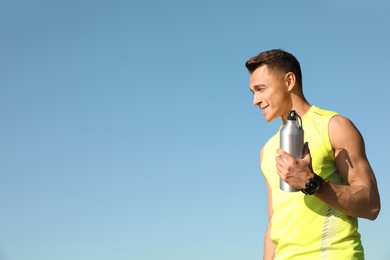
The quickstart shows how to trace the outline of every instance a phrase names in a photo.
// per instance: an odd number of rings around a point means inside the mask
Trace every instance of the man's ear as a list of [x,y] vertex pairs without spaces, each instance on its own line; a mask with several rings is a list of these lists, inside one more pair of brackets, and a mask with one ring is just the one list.
[[286,85],[287,86],[289,91],[292,91],[293,87],[294,88],[296,84],[296,78],[294,73],[290,72],[289,72],[285,75],[285,79]]

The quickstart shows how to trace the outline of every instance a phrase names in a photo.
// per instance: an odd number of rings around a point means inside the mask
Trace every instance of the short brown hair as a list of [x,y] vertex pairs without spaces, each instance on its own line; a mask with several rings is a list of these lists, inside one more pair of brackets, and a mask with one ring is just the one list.
[[292,54],[280,49],[275,49],[263,52],[249,59],[245,64],[250,74],[251,74],[259,67],[263,65],[267,65],[270,70],[274,70],[279,71],[285,73],[291,72],[295,75],[298,85],[302,87],[302,75],[300,65],[297,59]]

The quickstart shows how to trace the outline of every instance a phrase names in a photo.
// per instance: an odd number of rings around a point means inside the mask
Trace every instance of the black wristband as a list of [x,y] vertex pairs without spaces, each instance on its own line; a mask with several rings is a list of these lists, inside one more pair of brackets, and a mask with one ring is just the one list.
[[305,185],[306,187],[306,188],[301,190],[304,194],[308,195],[312,195],[316,193],[321,187],[322,181],[323,179],[319,176],[316,174],[314,174],[314,177],[307,180]]

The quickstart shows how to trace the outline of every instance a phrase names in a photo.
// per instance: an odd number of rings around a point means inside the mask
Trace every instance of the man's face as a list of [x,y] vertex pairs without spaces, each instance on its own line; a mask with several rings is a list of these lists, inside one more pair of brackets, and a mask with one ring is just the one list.
[[254,95],[254,105],[260,108],[267,122],[270,122],[275,119],[283,115],[291,106],[291,100],[286,81],[283,75],[269,70],[267,66],[263,65],[255,70],[252,74],[250,78],[250,89]]

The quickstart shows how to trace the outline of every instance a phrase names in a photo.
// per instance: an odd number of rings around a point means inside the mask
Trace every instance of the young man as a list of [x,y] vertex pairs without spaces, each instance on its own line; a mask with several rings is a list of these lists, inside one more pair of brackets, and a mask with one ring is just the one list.
[[[351,121],[335,112],[322,109],[310,104],[303,95],[301,70],[298,60],[291,54],[282,50],[270,50],[253,57],[245,63],[250,75],[250,89],[254,95],[254,105],[260,108],[267,122],[280,117],[285,125],[290,110],[294,110],[302,117],[305,144],[302,158],[295,158],[279,148],[279,131],[261,148],[260,159],[261,169],[265,177],[268,189],[268,204],[269,222],[264,241],[264,259],[312,259],[364,259],[364,251],[358,231],[358,218],[376,219],[380,210],[380,199],[375,176],[366,156],[363,137]],[[279,187],[280,178],[292,187],[299,192],[284,192]]]

